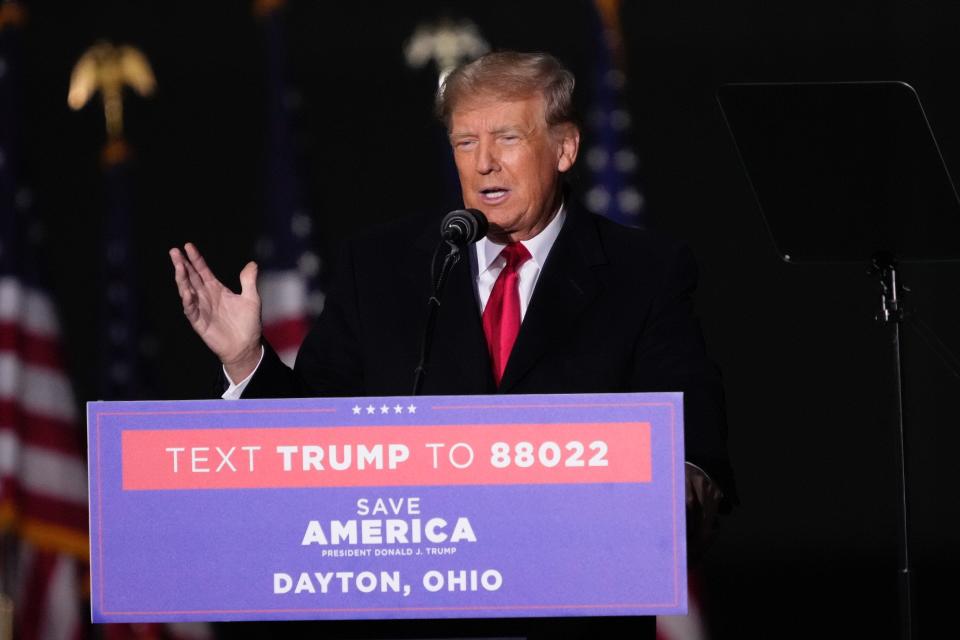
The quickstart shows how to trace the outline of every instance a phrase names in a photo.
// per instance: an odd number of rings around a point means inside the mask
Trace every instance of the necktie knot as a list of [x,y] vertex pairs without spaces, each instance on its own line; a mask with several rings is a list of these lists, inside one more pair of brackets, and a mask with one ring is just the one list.
[[506,263],[504,269],[512,271],[516,270],[525,262],[532,257],[525,246],[519,242],[515,242],[505,246],[500,255],[504,257]]

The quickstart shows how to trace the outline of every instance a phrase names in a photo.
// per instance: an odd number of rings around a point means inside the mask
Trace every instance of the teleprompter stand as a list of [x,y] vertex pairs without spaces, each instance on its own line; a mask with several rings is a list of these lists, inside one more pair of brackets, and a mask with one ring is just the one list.
[[898,536],[901,638],[912,639],[915,626],[910,552],[908,482],[901,357],[901,330],[905,317],[901,299],[905,289],[898,279],[898,263],[960,261],[960,202],[918,97],[912,86],[901,82],[846,82],[838,83],[759,83],[723,85],[717,97],[779,256],[789,263],[863,263],[880,285],[880,310],[876,319],[889,327],[893,353],[898,473]]

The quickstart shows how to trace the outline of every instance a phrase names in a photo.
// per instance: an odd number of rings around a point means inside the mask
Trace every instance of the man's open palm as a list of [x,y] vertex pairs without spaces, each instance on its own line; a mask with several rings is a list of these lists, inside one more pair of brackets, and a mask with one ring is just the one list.
[[185,315],[193,328],[206,344],[220,359],[232,380],[238,381],[246,377],[256,366],[260,358],[261,322],[261,301],[256,286],[257,265],[252,262],[248,263],[240,273],[241,293],[236,294],[222,284],[211,271],[194,245],[188,242],[184,247],[185,254],[175,247],[169,251],[175,270],[175,279]]

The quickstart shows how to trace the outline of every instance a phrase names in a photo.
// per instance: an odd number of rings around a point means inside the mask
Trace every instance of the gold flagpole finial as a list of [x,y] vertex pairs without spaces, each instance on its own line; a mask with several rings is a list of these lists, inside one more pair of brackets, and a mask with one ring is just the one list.
[[436,22],[419,24],[405,46],[404,53],[408,66],[412,68],[420,68],[431,62],[436,64],[440,84],[445,79],[446,75],[462,62],[474,59],[490,50],[490,46],[474,23],[468,20],[456,22],[448,19],[443,19]]
[[109,42],[101,41],[89,48],[76,63],[72,72],[67,102],[72,109],[79,110],[100,90],[103,100],[108,141],[121,140],[123,133],[123,101],[122,94],[124,86],[130,86],[141,96],[151,95],[156,87],[155,77],[145,55],[137,48],[127,45],[116,46]]
[[284,8],[286,4],[286,0],[254,0],[252,10],[255,17],[262,18],[267,17]]
[[623,39],[623,35],[620,17],[621,0],[594,0],[602,22],[604,30],[604,36],[611,51],[615,63],[622,66],[624,60]]
[[26,10],[21,3],[11,0],[6,0],[0,4],[0,31],[10,27],[21,27],[25,24],[27,16]]

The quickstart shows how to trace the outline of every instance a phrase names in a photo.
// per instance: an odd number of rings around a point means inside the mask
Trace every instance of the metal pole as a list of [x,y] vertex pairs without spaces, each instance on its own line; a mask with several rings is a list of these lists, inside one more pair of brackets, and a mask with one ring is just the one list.
[[899,296],[901,288],[897,280],[896,262],[889,254],[878,254],[873,260],[871,274],[879,277],[881,286],[881,313],[878,320],[891,327],[895,378],[896,446],[898,472],[897,476],[898,536],[898,579],[901,631],[901,639],[912,640],[914,628],[913,601],[913,576],[909,548],[909,504],[907,488],[907,467],[904,410],[904,387],[902,366],[900,329],[903,318],[903,311]]

